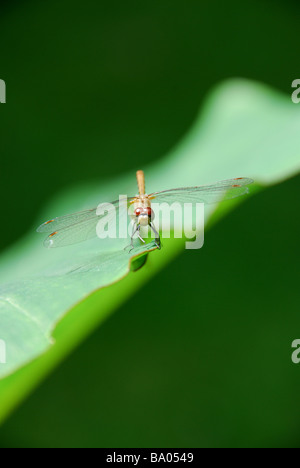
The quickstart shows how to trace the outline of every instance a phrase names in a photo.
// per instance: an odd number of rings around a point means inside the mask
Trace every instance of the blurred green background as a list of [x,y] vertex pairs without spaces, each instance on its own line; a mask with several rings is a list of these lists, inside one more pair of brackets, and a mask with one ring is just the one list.
[[[249,199],[225,220],[208,233],[205,248],[200,251],[186,251],[115,314],[50,377],[0,429],[0,446],[192,447],[199,446],[299,446],[299,368],[291,363],[291,343],[299,335],[299,217],[292,202],[300,197],[298,177]],[[299,2],[274,0],[211,3],[193,0],[186,2],[179,0],[143,2],[55,1],[11,0],[0,6],[1,78],[7,82],[7,105],[0,105],[2,228],[0,232],[0,248],[4,249],[33,227],[42,206],[60,190],[83,181],[103,180],[160,158],[182,137],[193,121],[205,96],[214,85],[228,77],[239,76],[262,81],[290,95],[292,82],[298,75]],[[207,271],[205,282],[199,286],[197,272]]]

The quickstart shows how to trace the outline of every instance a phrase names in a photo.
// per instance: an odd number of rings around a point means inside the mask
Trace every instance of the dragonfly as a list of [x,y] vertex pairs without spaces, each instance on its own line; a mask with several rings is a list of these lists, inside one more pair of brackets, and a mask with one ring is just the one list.
[[126,198],[126,201],[118,199],[109,204],[115,210],[109,210],[104,214],[98,214],[98,208],[85,210],[80,212],[69,214],[49,220],[38,227],[37,232],[49,234],[43,245],[48,248],[56,248],[79,243],[97,237],[97,225],[100,219],[104,216],[114,216],[125,202],[128,209],[132,208],[133,229],[131,237],[131,243],[129,247],[134,248],[133,241],[136,235],[142,243],[146,243],[141,234],[141,228],[148,225],[154,234],[156,246],[161,249],[161,243],[160,236],[154,225],[154,213],[151,206],[152,202],[172,204],[174,201],[183,205],[186,203],[200,203],[209,204],[231,199],[247,194],[249,190],[248,186],[253,183],[252,179],[243,177],[220,181],[215,184],[172,189],[146,194],[145,185],[145,173],[140,169],[136,174],[138,190],[138,195]]

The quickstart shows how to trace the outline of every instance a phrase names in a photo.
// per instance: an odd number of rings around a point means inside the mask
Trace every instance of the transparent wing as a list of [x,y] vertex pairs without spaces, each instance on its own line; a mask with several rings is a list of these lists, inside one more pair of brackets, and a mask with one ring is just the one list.
[[71,214],[53,219],[41,225],[37,230],[39,232],[45,232],[50,234],[44,243],[45,247],[50,248],[61,247],[82,242],[89,239],[95,238],[97,234],[96,228],[98,223],[101,219],[105,218],[105,222],[109,222],[112,216],[118,216],[118,213],[121,206],[127,208],[134,197],[132,197],[127,199],[127,201],[116,201],[109,204],[105,204],[105,214],[97,214],[98,208],[93,209]]
[[92,238],[95,238],[97,234],[96,232],[97,224],[100,218],[95,216],[94,217],[74,225],[69,226],[57,231],[55,231],[48,236],[44,242],[44,246],[47,248],[52,248],[61,247],[74,244],[79,243]]
[[188,187],[167,190],[150,194],[149,197],[154,200],[160,203],[166,202],[169,203],[177,202],[182,203],[186,203],[201,202],[207,204],[216,203],[223,200],[227,200],[235,198],[248,193],[249,191],[247,186],[253,183],[253,180],[248,178],[238,178],[218,182],[218,183],[211,185]]
[[57,230],[59,230],[72,225],[87,221],[96,217],[96,213],[97,209],[96,209],[82,211],[77,213],[70,214],[63,216],[55,218],[44,223],[37,228],[37,232],[46,233],[51,233]]

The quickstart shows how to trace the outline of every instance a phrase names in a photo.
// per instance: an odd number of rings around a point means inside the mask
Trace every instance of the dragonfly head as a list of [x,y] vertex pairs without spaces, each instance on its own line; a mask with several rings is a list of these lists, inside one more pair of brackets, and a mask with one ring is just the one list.
[[141,226],[146,226],[150,224],[150,223],[154,218],[154,213],[151,207],[139,207],[138,209],[137,207],[134,213],[137,218],[138,222]]

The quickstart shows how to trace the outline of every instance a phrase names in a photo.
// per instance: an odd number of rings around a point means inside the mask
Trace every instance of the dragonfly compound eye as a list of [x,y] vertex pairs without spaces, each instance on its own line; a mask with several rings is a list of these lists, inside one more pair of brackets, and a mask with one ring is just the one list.
[[147,207],[146,209],[145,207],[145,212],[146,212],[148,217],[153,220],[154,218],[154,213],[152,209],[150,208],[152,207]]
[[141,214],[142,213],[142,209],[141,208],[137,208],[134,213],[135,215],[135,216],[139,217]]

